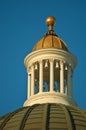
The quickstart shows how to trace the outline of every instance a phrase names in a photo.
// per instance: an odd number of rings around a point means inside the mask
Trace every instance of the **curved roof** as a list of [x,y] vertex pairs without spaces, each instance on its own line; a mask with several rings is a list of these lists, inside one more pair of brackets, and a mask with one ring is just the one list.
[[57,49],[55,48],[59,49],[62,49],[66,51],[68,51],[67,45],[66,45],[64,41],[63,41],[57,36],[53,30],[53,27],[56,22],[55,18],[53,16],[49,16],[46,20],[46,23],[48,27],[48,31],[45,36],[38,41],[34,47],[33,50],[34,51],[41,49],[53,48]]
[[61,130],[86,130],[86,111],[80,109],[76,107],[68,106],[61,104],[37,104],[39,105],[34,105],[30,107],[24,107],[13,112],[9,113],[6,115],[0,118],[0,130]]
[[48,31],[45,36],[38,41],[34,47],[33,50],[34,51],[41,49],[53,48],[58,49],[62,49],[66,51],[68,51],[67,44],[66,46],[65,42],[60,39],[54,32],[55,31]]

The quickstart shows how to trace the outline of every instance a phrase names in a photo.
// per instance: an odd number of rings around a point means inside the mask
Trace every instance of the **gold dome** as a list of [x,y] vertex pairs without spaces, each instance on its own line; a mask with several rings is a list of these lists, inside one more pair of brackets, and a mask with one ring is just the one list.
[[66,44],[60,39],[56,36],[48,35],[49,36],[44,36],[41,40],[40,39],[34,47],[33,50],[34,51],[41,49],[53,48],[58,49],[62,49],[66,51],[68,51]]
[[45,36],[38,41],[34,47],[33,50],[34,51],[41,49],[53,48],[58,49],[62,49],[66,51],[68,51],[67,44],[66,46],[65,42],[58,37],[53,30],[53,26],[55,23],[56,22],[54,17],[53,16],[49,16],[46,20],[46,24],[48,25],[48,31]]

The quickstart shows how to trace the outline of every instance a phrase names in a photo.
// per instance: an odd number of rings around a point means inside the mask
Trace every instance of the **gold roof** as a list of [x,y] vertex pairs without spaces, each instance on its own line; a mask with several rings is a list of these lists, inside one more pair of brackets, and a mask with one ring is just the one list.
[[68,51],[67,45],[65,44],[63,40],[62,40],[57,36],[53,30],[53,26],[55,23],[55,18],[51,16],[50,16],[46,19],[46,23],[48,27],[48,32],[47,32],[45,36],[44,34],[44,37],[39,40],[34,47],[33,50],[34,51],[41,49],[53,48],[58,49],[62,49],[66,51]]
[[41,49],[53,48],[57,49],[55,48],[59,49],[62,49],[68,51],[66,44],[60,39],[56,36],[55,36],[47,35],[49,36],[44,36],[41,40],[40,39],[34,47],[33,50],[34,51]]

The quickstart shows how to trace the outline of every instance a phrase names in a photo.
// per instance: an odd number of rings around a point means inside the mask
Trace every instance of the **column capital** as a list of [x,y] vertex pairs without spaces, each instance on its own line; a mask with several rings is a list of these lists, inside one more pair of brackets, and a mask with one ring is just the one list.
[[54,60],[54,58],[50,58],[49,61],[49,62],[53,62]]
[[34,66],[35,63],[32,63],[31,66],[31,67],[35,67]]
[[31,67],[31,72],[34,68],[35,70],[34,65],[34,64],[32,64]]
[[42,59],[38,61],[39,63],[43,63],[43,60]]
[[60,64],[64,64],[64,61],[60,60],[59,62]]
[[27,73],[28,75],[31,74],[31,68],[29,68],[28,70],[27,68]]

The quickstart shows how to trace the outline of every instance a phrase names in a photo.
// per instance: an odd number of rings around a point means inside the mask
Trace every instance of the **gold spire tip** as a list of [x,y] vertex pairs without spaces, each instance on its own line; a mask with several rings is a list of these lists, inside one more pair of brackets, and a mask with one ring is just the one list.
[[48,26],[54,26],[56,22],[55,18],[53,16],[49,16],[46,20],[47,27]]

